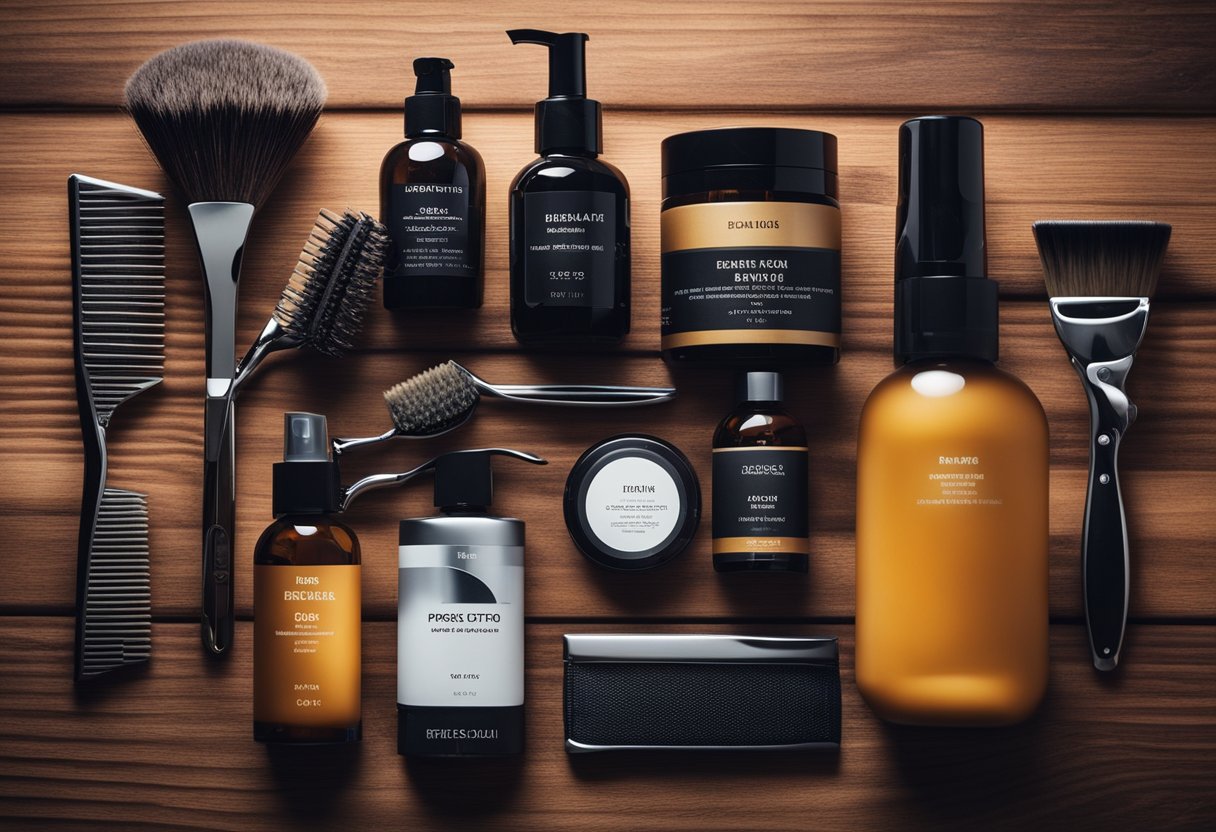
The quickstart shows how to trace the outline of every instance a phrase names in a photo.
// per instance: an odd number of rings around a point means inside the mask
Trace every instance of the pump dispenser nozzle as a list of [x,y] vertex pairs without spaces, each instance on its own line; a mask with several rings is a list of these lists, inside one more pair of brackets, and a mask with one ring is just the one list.
[[424,57],[413,60],[413,68],[416,79],[415,94],[405,99],[405,135],[410,138],[432,134],[458,139],[462,136],[461,107],[459,98],[451,95],[451,79],[450,72],[455,66],[448,58]]
[[536,151],[542,155],[557,151],[589,152],[595,154],[602,152],[602,115],[600,102],[586,98],[585,43],[590,39],[586,33],[555,33],[531,28],[506,31],[513,44],[531,44],[545,46],[549,51],[549,72],[548,97],[536,104]]
[[379,474],[365,477],[345,490],[341,509],[346,509],[358,495],[372,489],[404,484],[427,472],[436,473],[434,505],[449,510],[485,508],[491,504],[493,491],[491,459],[496,455],[507,456],[537,465],[547,465],[547,460],[531,454],[507,448],[484,448],[452,452],[434,458],[411,470],[396,474]]

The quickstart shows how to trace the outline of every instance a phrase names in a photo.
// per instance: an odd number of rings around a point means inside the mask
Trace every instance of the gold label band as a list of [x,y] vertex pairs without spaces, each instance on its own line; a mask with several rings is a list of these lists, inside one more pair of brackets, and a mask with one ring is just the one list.
[[770,247],[817,248],[836,250],[841,249],[841,222],[839,209],[828,205],[791,202],[748,202],[705,203],[669,208],[661,213],[661,249],[663,253],[695,249],[759,248]]
[[764,452],[781,451],[809,451],[809,447],[805,446],[746,446],[744,447],[734,447],[714,448],[712,453]]
[[750,537],[733,537],[715,538],[712,543],[712,554],[753,553],[809,554],[809,538],[749,536]]
[[672,349],[690,346],[749,344],[788,344],[839,347],[841,340],[840,333],[794,330],[750,329],[722,329],[675,333],[661,336],[661,349]]

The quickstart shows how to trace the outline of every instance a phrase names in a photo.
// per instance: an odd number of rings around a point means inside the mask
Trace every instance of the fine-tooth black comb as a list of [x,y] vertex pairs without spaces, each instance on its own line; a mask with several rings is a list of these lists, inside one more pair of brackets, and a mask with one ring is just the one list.
[[84,480],[78,547],[75,679],[80,683],[122,667],[148,661],[151,647],[150,565],[146,495],[107,486],[106,432],[116,409],[125,401],[162,381],[164,360],[164,197],[155,193],[74,174],[68,180],[73,286],[75,375],[85,453]]

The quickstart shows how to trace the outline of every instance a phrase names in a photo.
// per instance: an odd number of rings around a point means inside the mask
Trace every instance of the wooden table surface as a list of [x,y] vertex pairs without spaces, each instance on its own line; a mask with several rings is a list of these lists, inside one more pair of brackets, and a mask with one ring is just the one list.
[[[497,828],[506,829],[1213,828],[1216,824],[1216,441],[1216,7],[1206,0],[1155,2],[725,2],[495,3],[21,1],[0,5],[0,184],[10,216],[0,227],[0,515],[4,522],[0,611],[0,828]],[[897,125],[906,117],[940,111],[978,115],[986,125],[990,270],[1002,287],[1002,365],[1024,379],[1042,400],[1051,422],[1051,674],[1049,697],[1031,722],[1004,730],[914,730],[881,724],[858,697],[852,677],[854,459],[858,413],[868,391],[889,371]],[[521,762],[434,765],[402,762],[394,747],[396,520],[432,512],[427,486],[369,496],[348,516],[364,546],[364,743],[351,749],[270,750],[251,741],[251,546],[270,519],[269,465],[280,456],[283,410],[324,411],[335,435],[377,434],[389,424],[379,394],[393,382],[452,357],[492,380],[678,384],[677,404],[623,415],[555,414],[485,404],[471,425],[445,440],[399,444],[347,471],[402,470],[444,449],[505,444],[548,457],[547,469],[499,466],[497,509],[528,521],[528,752]],[[297,51],[315,63],[331,89],[327,114],[255,224],[244,268],[239,340],[251,339],[269,314],[319,208],[376,208],[378,163],[400,136],[400,101],[411,87],[409,60],[423,53],[451,56],[468,139],[485,156],[490,183],[486,304],[479,312],[393,316],[373,308],[358,352],[339,361],[297,353],[274,360],[239,408],[239,643],[228,662],[207,661],[197,643],[203,294],[183,208],[118,105],[124,78],[147,57],[178,42],[210,36],[242,36]],[[709,565],[708,523],[678,562],[648,575],[606,575],[574,550],[557,510],[565,474],[584,448],[615,431],[649,431],[682,445],[707,483],[711,430],[731,404],[729,373],[711,368],[668,370],[657,356],[659,141],[672,132],[735,123],[820,128],[838,135],[844,230],[844,357],[837,368],[791,370],[792,407],[811,430],[813,562],[810,577],[718,577]],[[74,171],[169,193],[166,381],[120,414],[111,438],[111,483],[150,493],[155,658],[144,675],[83,691],[71,685],[72,617],[82,448],[73,389],[65,177]],[[844,744],[838,756],[693,755],[569,760],[561,749],[560,634],[578,631],[692,631],[839,636],[844,680]],[[509,336],[505,202],[510,178],[532,155],[531,105],[545,90],[543,56],[510,46],[502,30],[524,26],[588,32],[588,88],[605,105],[605,157],[623,169],[633,190],[634,332],[613,352],[523,353]],[[1052,330],[1029,224],[1039,218],[1150,218],[1175,225],[1151,325],[1130,384],[1142,415],[1122,452],[1134,557],[1126,666],[1107,678],[1090,670],[1080,603],[1079,537],[1086,464],[1087,415],[1082,393]]]

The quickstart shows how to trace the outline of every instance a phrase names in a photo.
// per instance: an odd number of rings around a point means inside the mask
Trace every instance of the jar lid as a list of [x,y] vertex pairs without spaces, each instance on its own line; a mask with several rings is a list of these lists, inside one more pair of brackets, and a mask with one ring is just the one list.
[[589,559],[611,570],[633,571],[652,569],[669,561],[684,550],[695,534],[701,514],[701,497],[698,479],[686,456],[674,446],[658,438],[641,434],[613,436],[589,448],[572,467],[564,491],[564,514],[569,533],[580,551]]
[[661,148],[663,177],[699,170],[732,167],[781,167],[823,170],[834,174],[837,170],[837,137],[820,131],[793,128],[757,127],[736,127],[696,131],[672,135],[663,140]]

